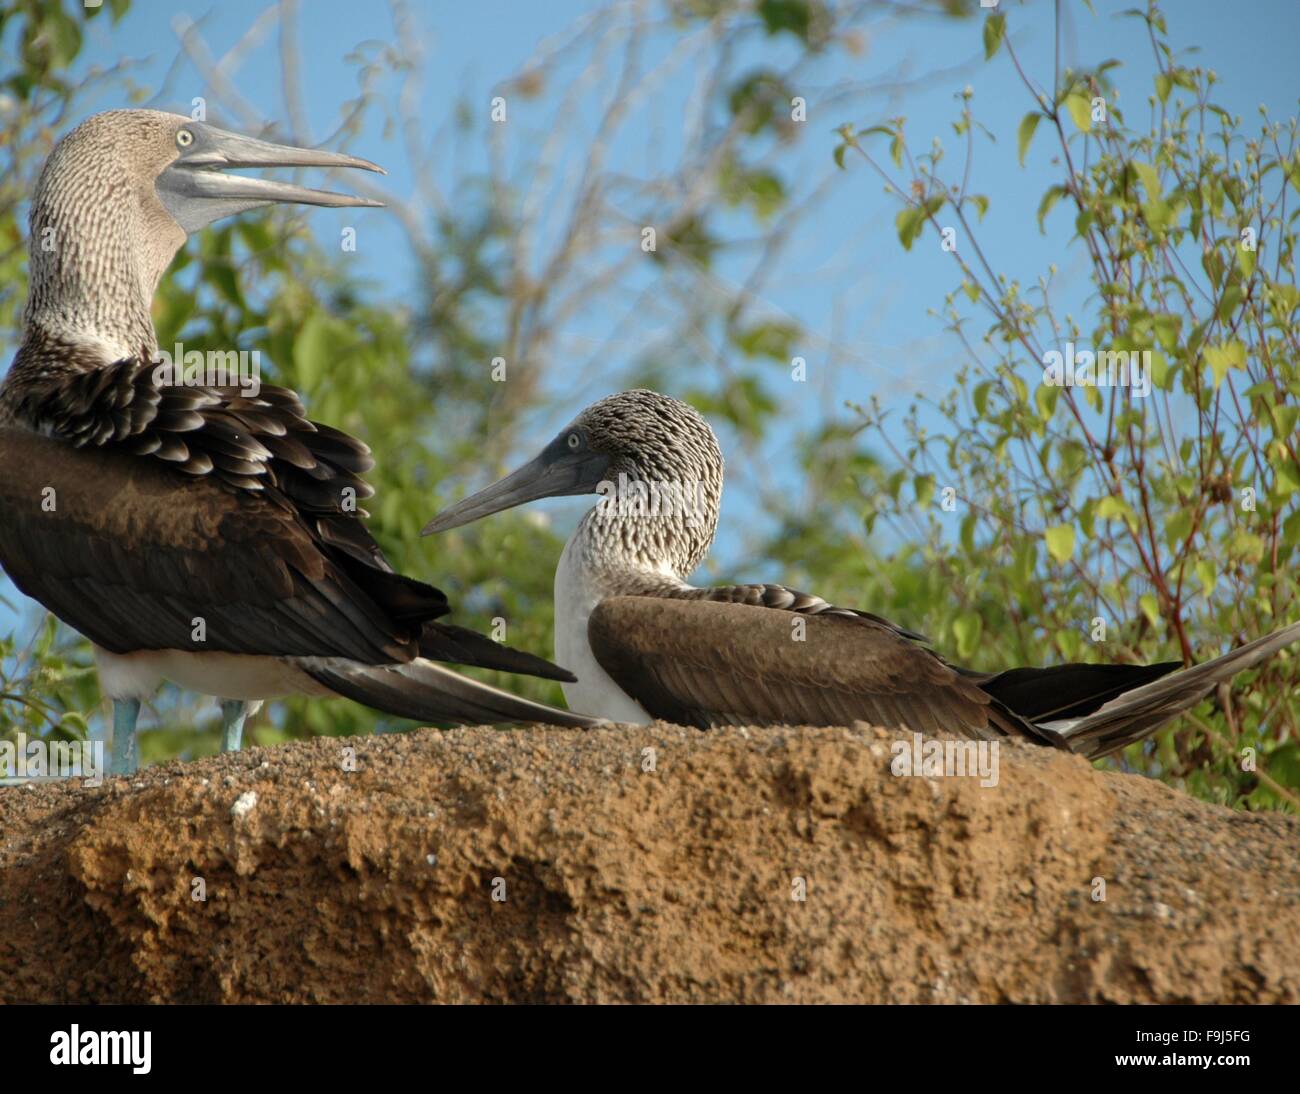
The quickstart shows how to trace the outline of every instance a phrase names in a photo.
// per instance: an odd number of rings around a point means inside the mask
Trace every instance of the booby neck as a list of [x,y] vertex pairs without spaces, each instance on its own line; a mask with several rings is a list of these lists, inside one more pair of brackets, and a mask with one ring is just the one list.
[[[136,161],[126,153],[145,143],[139,129],[92,124],[80,127],[54,147],[41,174],[31,204],[29,294],[24,314],[24,339],[14,364],[17,373],[36,365],[48,370],[56,360],[68,361],[66,368],[91,367],[134,356],[150,359],[158,349],[149,306],[163,274],[187,237],[167,210],[155,189],[153,172],[131,170]],[[86,200],[85,194],[108,195],[108,199]]]
[[704,558],[716,532],[721,482],[721,466],[709,483],[680,483],[652,491],[651,483],[627,478],[610,484],[609,492],[582,519],[566,545],[556,571],[554,591],[555,617],[555,656],[578,677],[577,682],[562,685],[568,705],[575,710],[599,709],[606,718],[644,725],[653,720],[645,708],[625,693],[599,665],[589,643],[588,624],[592,613],[604,599],[617,596],[689,596],[694,588],[685,580]]
[[629,558],[609,550],[611,539],[596,534],[592,523],[585,517],[563,550],[554,578],[554,657],[576,675],[578,681],[561,685],[570,710],[599,709],[607,719],[644,725],[653,720],[641,705],[625,694],[597,662],[588,640],[588,624],[592,613],[603,600],[613,596],[668,592],[688,588],[680,576],[669,569],[657,568],[637,558]]
[[611,492],[583,516],[565,548],[565,554],[607,595],[639,595],[672,588],[688,588],[686,580],[706,556],[717,527],[717,512],[711,498],[699,498],[693,493],[684,507],[670,502],[654,513],[641,511],[644,503],[640,491],[644,484],[648,495],[651,486],[643,480],[624,479],[622,486],[611,482]]

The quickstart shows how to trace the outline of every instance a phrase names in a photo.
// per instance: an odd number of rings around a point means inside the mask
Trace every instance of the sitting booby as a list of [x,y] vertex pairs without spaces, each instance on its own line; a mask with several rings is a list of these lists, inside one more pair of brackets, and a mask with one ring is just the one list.
[[591,723],[459,675],[432,662],[446,661],[571,680],[570,675],[543,660],[502,646],[475,632],[435,621],[450,610],[440,590],[394,572],[368,531],[356,503],[373,492],[360,476],[373,465],[365,444],[308,419],[295,393],[280,387],[186,386],[185,377],[160,371],[150,305],[158,280],[188,235],[220,217],[280,202],[336,207],[377,205],[366,199],[221,172],[223,168],[291,166],[381,168],[348,155],[274,145],[168,113],[124,109],[95,115],[64,136],[46,161],[31,207],[30,289],[20,347],[0,390],[0,563],[17,586],[93,642],[102,692],[114,701],[113,772],[136,769],[135,730],[140,704],[164,679],[222,700],[223,750],[238,749],[249,704],[292,693],[345,696],[394,715],[427,721]]
[[723,478],[721,449],[709,424],[690,405],[651,391],[636,390],[610,396],[588,407],[530,463],[437,516],[423,532],[441,532],[541,497],[598,493],[603,499],[584,516],[562,554],[555,578],[555,656],[578,675],[563,688],[570,706],[613,720],[643,724],[655,718],[696,726],[771,724],[843,725],[859,719],[888,728],[975,739],[1023,738],[1097,758],[1141,739],[1209,694],[1215,686],[1300,638],[1300,623],[1293,623],[1215,659],[1180,671],[1178,661],[1145,666],[1080,664],[979,673],[954,666],[934,652],[923,637],[868,612],[847,609],[774,583],[697,588],[685,581],[705,557],[716,532]]

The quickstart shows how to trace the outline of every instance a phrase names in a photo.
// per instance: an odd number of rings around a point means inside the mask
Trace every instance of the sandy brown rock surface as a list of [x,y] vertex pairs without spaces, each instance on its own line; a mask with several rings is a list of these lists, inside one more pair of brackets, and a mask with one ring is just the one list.
[[[1300,1001],[1300,818],[1232,813],[1139,777],[1099,773],[1081,759],[1029,745],[1004,745],[995,789],[970,778],[901,778],[890,774],[890,735],[872,728],[698,731],[663,725],[590,731],[469,729],[374,738],[323,739],[196,762],[167,764],[90,790],[70,785],[0,788],[0,999],[8,1001],[234,1001],[1257,1002]],[[1094,901],[1095,878],[1105,879],[1105,901]],[[343,770],[351,746],[357,770]]]

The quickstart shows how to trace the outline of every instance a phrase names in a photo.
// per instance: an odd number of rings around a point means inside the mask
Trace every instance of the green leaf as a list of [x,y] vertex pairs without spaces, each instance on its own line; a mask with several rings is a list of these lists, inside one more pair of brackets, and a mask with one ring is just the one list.
[[799,328],[791,323],[779,322],[758,323],[742,330],[737,330],[732,334],[731,341],[746,356],[752,358],[765,358],[785,362],[792,357],[795,342],[799,334]]
[[1023,168],[1027,151],[1039,123],[1044,115],[1038,112],[1031,112],[1022,119],[1018,131],[1018,151],[1019,163]]
[[1164,390],[1171,390],[1170,369],[1168,360],[1164,353],[1159,350],[1153,350],[1151,356],[1151,379],[1154,387]]
[[1064,185],[1057,184],[1049,188],[1045,193],[1038,208],[1037,219],[1040,232],[1045,234],[1045,218],[1060,198],[1069,192]]
[[1220,321],[1227,326],[1234,325],[1231,321],[1244,297],[1243,289],[1238,285],[1232,284],[1224,290],[1216,310],[1216,314]]
[[1273,422],[1275,436],[1282,441],[1290,441],[1295,437],[1297,426],[1300,421],[1300,406],[1279,404],[1272,407],[1270,412]]
[[1005,31],[1005,13],[992,14],[986,19],[983,30],[983,40],[986,60],[991,59],[997,52],[1002,42]]
[[1200,559],[1195,566],[1195,572],[1203,593],[1207,600],[1211,597],[1216,587],[1218,574],[1214,565],[1209,559]]
[[1079,512],[1079,526],[1085,537],[1090,539],[1095,533],[1095,520],[1097,504],[1096,499],[1089,499],[1081,508]]
[[729,92],[728,104],[733,116],[741,121],[745,132],[751,135],[756,135],[769,128],[779,128],[788,116],[791,91],[778,74],[766,69],[759,69],[739,81]]
[[1217,289],[1223,277],[1225,270],[1225,264],[1217,249],[1207,249],[1202,252],[1201,264],[1210,279],[1212,287]]
[[920,475],[915,477],[913,484],[918,505],[924,508],[929,505],[933,497],[935,483],[932,475]]
[[899,238],[905,250],[910,250],[914,241],[924,226],[925,209],[919,206],[908,206],[899,212],[896,218],[896,224]]
[[1252,249],[1248,249],[1239,242],[1237,249],[1237,254],[1238,262],[1244,277],[1249,279],[1255,270],[1256,264],[1256,251]]
[[1149,622],[1153,627],[1158,625],[1160,619],[1158,602],[1154,594],[1150,593],[1144,593],[1139,598],[1139,605],[1140,609]]
[[1083,638],[1081,634],[1075,629],[1057,629],[1052,638],[1057,644],[1063,656],[1070,661],[1075,661],[1080,659]]
[[1221,384],[1229,369],[1244,369],[1246,365],[1246,353],[1244,345],[1238,339],[1227,342],[1205,347],[1204,358],[1211,370],[1216,390]]
[[1045,384],[1041,384],[1036,387],[1035,401],[1040,419],[1045,423],[1051,419],[1055,411],[1061,388],[1056,386]]
[[978,511],[971,510],[962,520],[960,528],[960,539],[963,547],[968,555],[974,556],[976,548],[975,543],[975,531],[979,516]]
[[1286,463],[1278,463],[1275,467],[1275,481],[1272,496],[1281,502],[1287,501],[1293,493],[1300,492],[1300,471],[1296,471]]
[[781,179],[770,171],[754,170],[739,173],[732,178],[729,198],[734,205],[744,202],[750,205],[760,220],[766,220],[781,207],[786,197],[784,185]]
[[1063,524],[1045,530],[1045,538],[1049,554],[1059,563],[1063,563],[1069,560],[1073,555],[1075,543],[1075,531],[1073,525]]
[[981,616],[973,612],[967,612],[957,617],[952,624],[953,633],[957,643],[957,652],[960,659],[966,660],[972,657],[978,649],[983,624]]
[[1163,531],[1164,539],[1171,550],[1175,550],[1184,542],[1192,527],[1192,514],[1189,508],[1183,508],[1169,515],[1166,519]]
[[264,218],[241,218],[236,223],[238,232],[250,252],[264,261],[273,256],[267,253],[275,251],[275,240]]
[[1158,172],[1152,165],[1134,160],[1132,165],[1140,180],[1146,192],[1149,202],[1158,202],[1163,196]]
[[757,10],[764,23],[767,34],[771,37],[784,31],[790,33],[803,41],[807,42],[812,20],[812,12],[808,0],[759,0]]
[[900,469],[892,473],[886,483],[886,487],[891,497],[894,501],[898,500],[901,488],[906,478],[906,472]]
[[1169,313],[1160,313],[1155,315],[1152,321],[1153,328],[1157,338],[1165,350],[1173,352],[1176,348],[1183,319],[1181,315]]
[[903,159],[904,145],[901,130],[895,133],[890,145],[890,153],[895,166],[901,167]]
[[81,713],[73,711],[63,712],[60,718],[59,728],[70,733],[80,739],[89,739],[89,726],[85,718]]
[[1076,126],[1080,131],[1086,133],[1091,131],[1092,125],[1090,100],[1078,92],[1067,95],[1064,103]]
[[1136,515],[1129,504],[1122,498],[1116,495],[1107,495],[1099,501],[1096,511],[1098,517],[1104,520],[1120,519],[1130,524],[1136,523]]
[[243,311],[246,307],[234,268],[230,265],[217,263],[210,266],[208,272],[211,280],[222,296],[238,310]]
[[1284,165],[1283,169],[1289,182],[1298,191],[1300,191],[1300,152]]
[[312,314],[303,324],[294,342],[293,358],[298,377],[298,385],[310,391],[328,371],[330,353],[328,321],[318,314]]

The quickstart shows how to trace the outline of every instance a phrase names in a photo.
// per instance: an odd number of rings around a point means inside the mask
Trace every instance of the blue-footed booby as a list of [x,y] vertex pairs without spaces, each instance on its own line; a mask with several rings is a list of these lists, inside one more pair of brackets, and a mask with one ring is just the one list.
[[189,234],[222,217],[279,202],[346,208],[380,203],[276,181],[222,173],[225,168],[293,166],[382,170],[368,161],[336,153],[275,145],[180,116],[151,110],[119,110],[92,116],[59,141],[44,166],[31,205],[30,287],[19,350],[0,389],[0,563],[19,588],[93,642],[102,692],[114,702],[113,771],[136,769],[135,726],[141,704],[164,679],[222,700],[224,750],[239,748],[245,716],[264,699],[295,693],[345,696],[391,714],[425,721],[586,723],[591,721],[461,676],[433,662],[445,661],[569,680],[569,674],[539,658],[504,647],[471,630],[435,621],[450,609],[439,589],[395,573],[367,529],[357,502],[373,492],[360,476],[373,465],[364,443],[308,419],[296,394],[281,387],[197,386],[159,369],[150,306],[159,279]]
[[613,720],[644,724],[654,718],[700,727],[757,724],[843,725],[859,719],[888,728],[975,739],[1023,738],[1097,758],[1141,739],[1209,694],[1218,684],[1300,639],[1300,623],[1293,623],[1201,665],[1074,664],[979,673],[951,665],[919,635],[868,612],[848,609],[774,583],[695,588],[686,580],[706,556],[717,529],[724,465],[716,435],[694,407],[652,391],[634,390],[608,397],[588,407],[528,464],[435,517],[424,534],[450,529],[542,497],[596,493],[603,499],[583,517],[561,556],[555,579],[555,656],[579,677],[563,687],[570,706]]

